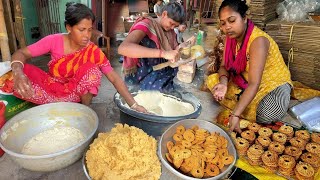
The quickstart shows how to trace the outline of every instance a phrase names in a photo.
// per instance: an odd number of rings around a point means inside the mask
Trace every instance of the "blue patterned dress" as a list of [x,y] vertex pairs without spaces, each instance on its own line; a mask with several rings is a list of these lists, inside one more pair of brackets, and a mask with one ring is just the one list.
[[[179,68],[175,68],[167,67],[157,71],[153,71],[152,67],[158,64],[168,61],[162,58],[140,58],[139,61],[139,65],[135,74],[126,76],[125,79],[126,84],[129,86],[139,85],[140,90],[158,90],[161,92],[170,92],[174,90],[173,82],[173,78],[176,76],[178,69]],[[141,45],[145,47],[152,48],[157,48],[155,42],[150,39],[146,36],[142,39],[142,40],[140,44]]]

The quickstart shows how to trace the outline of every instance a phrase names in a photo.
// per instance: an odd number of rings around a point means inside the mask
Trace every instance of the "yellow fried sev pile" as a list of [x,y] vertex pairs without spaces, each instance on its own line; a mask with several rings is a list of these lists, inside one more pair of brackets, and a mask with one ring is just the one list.
[[166,153],[166,157],[169,162],[177,169],[178,169],[186,175],[192,176],[198,178],[202,178],[213,177],[219,175],[224,166],[230,164],[234,161],[234,157],[229,152],[227,148],[228,144],[227,139],[216,132],[209,133],[206,129],[199,129],[199,127],[195,126],[190,129],[186,129],[181,125],[176,128],[176,133],[172,136],[175,143],[169,140],[166,145],[169,153]]
[[133,126],[124,125],[120,124],[116,124],[116,127],[112,128],[111,132],[103,133],[99,133],[98,137],[94,140],[86,154],[86,162],[90,177],[94,180],[148,180],[156,180],[160,179],[161,171],[161,165],[156,153],[157,147],[157,142],[153,137],[149,136],[142,130]]

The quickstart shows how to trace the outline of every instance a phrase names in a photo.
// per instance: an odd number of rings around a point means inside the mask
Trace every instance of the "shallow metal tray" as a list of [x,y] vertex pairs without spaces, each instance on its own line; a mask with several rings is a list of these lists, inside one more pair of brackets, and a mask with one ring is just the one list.
[[289,109],[289,113],[299,120],[301,121],[301,122],[308,130],[320,132],[320,97],[316,97],[301,103]]

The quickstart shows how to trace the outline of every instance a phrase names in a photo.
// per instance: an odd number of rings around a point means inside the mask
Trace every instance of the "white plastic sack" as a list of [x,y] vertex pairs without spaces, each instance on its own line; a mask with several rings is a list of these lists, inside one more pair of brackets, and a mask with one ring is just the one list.
[[0,62],[0,77],[5,74],[11,70],[10,63],[10,61],[6,61],[4,62]]
[[307,20],[308,18],[308,13],[311,12],[318,10],[320,7],[320,0],[286,0],[281,3],[278,4],[277,9],[277,14],[279,15],[279,19],[283,21],[296,22],[302,22]]

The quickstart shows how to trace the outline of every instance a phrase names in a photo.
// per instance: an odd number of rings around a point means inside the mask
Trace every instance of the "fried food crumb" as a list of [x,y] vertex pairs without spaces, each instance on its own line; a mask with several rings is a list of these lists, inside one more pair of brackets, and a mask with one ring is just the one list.
[[110,132],[104,133],[99,133],[98,137],[94,140],[86,154],[86,162],[90,177],[94,180],[133,180],[156,180],[160,179],[161,171],[161,166],[156,152],[157,150],[157,142],[153,137],[149,136],[142,130],[133,126],[119,124],[117,124]]

